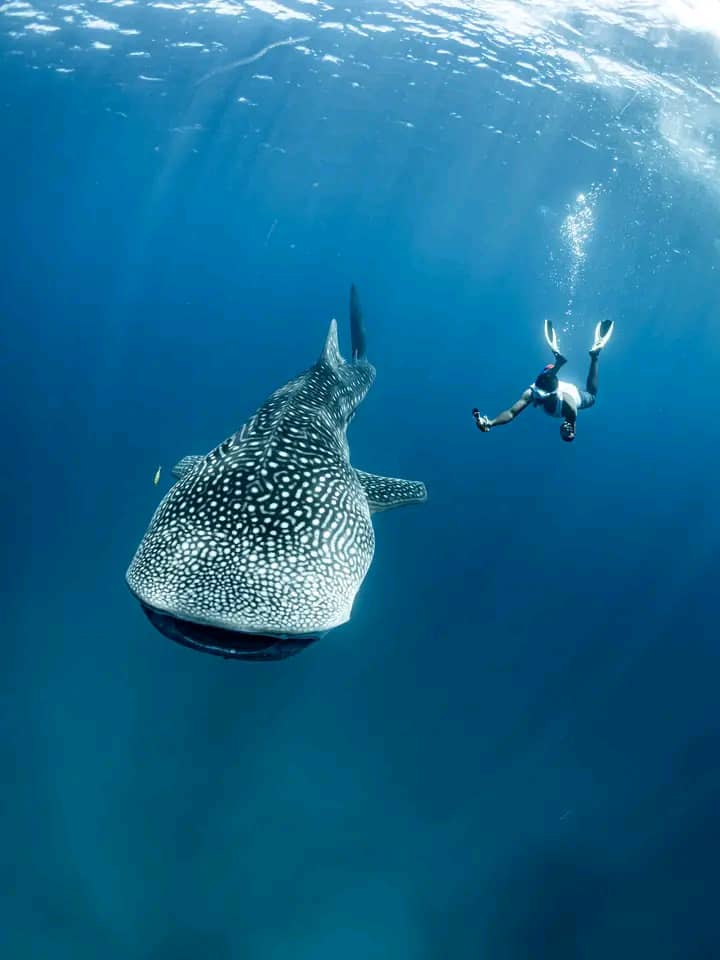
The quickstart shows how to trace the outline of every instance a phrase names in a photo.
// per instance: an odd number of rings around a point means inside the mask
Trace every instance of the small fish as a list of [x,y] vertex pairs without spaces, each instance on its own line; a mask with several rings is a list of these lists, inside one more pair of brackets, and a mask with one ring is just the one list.
[[158,484],[160,479],[162,467],[158,466],[154,476],[153,482],[154,486]]
[[276,217],[272,223],[266,236],[265,241],[265,245],[267,245],[278,223],[278,219]]

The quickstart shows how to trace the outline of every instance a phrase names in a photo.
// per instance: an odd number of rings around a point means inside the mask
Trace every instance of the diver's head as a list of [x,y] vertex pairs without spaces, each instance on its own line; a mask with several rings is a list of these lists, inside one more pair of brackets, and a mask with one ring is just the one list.
[[562,439],[567,442],[572,442],[575,438],[575,425],[568,420],[566,418],[561,425],[560,432]]
[[554,364],[547,364],[536,378],[535,382],[535,386],[541,390],[551,393],[557,389],[558,380]]

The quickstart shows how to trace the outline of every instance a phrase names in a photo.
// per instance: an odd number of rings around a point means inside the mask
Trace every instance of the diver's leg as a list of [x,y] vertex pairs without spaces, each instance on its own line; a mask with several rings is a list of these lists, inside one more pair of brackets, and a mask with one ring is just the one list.
[[598,360],[599,352],[591,351],[590,354],[591,359],[586,384],[586,391],[596,398],[598,390]]

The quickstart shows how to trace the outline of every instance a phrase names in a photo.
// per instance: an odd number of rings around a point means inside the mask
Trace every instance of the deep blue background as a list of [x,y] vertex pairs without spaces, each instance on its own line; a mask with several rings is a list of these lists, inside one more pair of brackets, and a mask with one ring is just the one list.
[[[29,68],[26,56],[1,58],[2,130],[0,217],[0,407],[5,434],[0,485],[3,506],[2,841],[0,948],[6,957],[291,960],[597,958],[710,958],[720,955],[716,918],[720,730],[716,612],[718,537],[716,393],[718,353],[713,199],[678,170],[650,163],[619,127],[597,151],[580,144],[617,115],[617,102],[584,85],[556,94],[504,84],[491,72],[454,73],[404,59],[391,35],[363,48],[360,87],[331,76],[332,66],[289,49],[199,84],[178,66],[163,85],[136,80],[118,60],[98,59],[68,75]],[[124,585],[125,570],[177,458],[206,451],[237,428],[271,390],[315,361],[332,315],[345,327],[349,282],[359,285],[378,380],[350,430],[353,462],[364,469],[425,480],[429,503],[376,518],[377,555],[348,624],[296,659],[270,665],[227,662],[179,648],[152,631]],[[547,359],[541,318],[561,317],[567,306],[569,266],[560,231],[569,203],[598,183],[595,222],[563,347],[580,382],[596,318],[615,317],[617,334],[601,359],[599,404],[580,418],[577,443],[561,444],[555,422],[531,410],[509,428],[481,436],[469,416],[474,404],[492,416],[517,398]],[[264,20],[237,26],[241,56],[288,34]],[[643,133],[643,102],[623,116]],[[160,489],[151,483],[158,462],[165,466]]]

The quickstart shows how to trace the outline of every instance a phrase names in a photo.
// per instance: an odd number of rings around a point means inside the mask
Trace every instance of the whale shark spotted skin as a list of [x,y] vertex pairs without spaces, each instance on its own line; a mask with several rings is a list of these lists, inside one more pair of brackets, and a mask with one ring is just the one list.
[[355,597],[372,562],[374,550],[373,512],[427,499],[423,483],[371,475],[351,467],[346,433],[348,424],[375,379],[375,369],[366,358],[364,326],[355,287],[351,291],[352,361],[345,361],[339,351],[336,322],[332,320],[321,357],[311,368],[275,391],[240,430],[206,455],[185,457],[172,471],[177,480],[158,507],[127,571],[126,581],[153,625],[175,641],[219,655],[248,659],[278,659],[299,652],[329,630],[348,621]]

